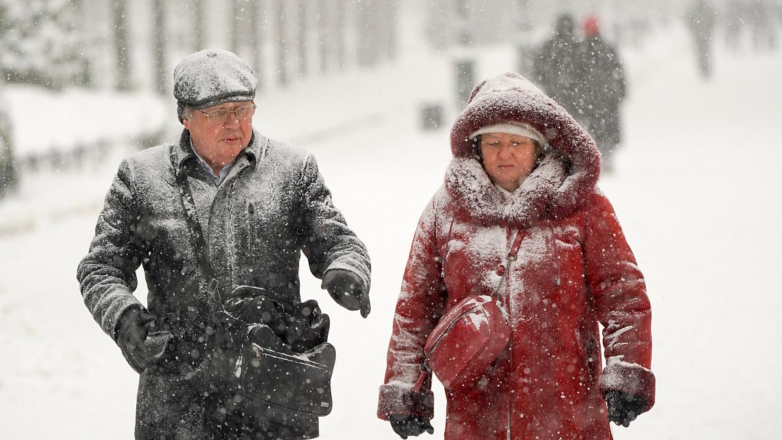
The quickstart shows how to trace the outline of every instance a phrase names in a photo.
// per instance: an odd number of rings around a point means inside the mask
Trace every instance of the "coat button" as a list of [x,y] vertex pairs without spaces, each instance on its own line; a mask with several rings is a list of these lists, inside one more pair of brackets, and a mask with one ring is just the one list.
[[500,265],[500,267],[496,270],[497,275],[502,276],[505,274],[505,270],[506,270],[504,265]]

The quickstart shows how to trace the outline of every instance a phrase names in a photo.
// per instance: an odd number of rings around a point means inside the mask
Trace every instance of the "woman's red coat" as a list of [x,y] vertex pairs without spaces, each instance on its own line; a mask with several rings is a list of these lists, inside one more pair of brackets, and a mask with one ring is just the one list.
[[[413,388],[423,366],[425,340],[442,315],[467,295],[493,295],[507,312],[511,331],[510,345],[490,367],[475,387],[466,391],[446,391],[447,403],[445,439],[507,440],[511,439],[611,439],[603,394],[609,390],[619,390],[645,398],[647,411],[654,403],[654,376],[651,371],[651,313],[645,282],[609,201],[596,187],[600,160],[593,141],[564,110],[518,74],[508,74],[480,83],[453,128],[451,139],[454,158],[446,173],[445,182],[423,212],[414,237],[395,313],[384,384],[380,390],[378,416],[386,420],[390,414],[409,414],[432,417],[434,404],[429,376],[420,390]],[[468,135],[482,126],[509,121],[529,123],[548,138],[551,149],[521,187],[506,199],[490,181],[475,155]],[[524,236],[515,261],[507,258],[515,233]],[[599,323],[602,327],[606,369],[602,367]]]

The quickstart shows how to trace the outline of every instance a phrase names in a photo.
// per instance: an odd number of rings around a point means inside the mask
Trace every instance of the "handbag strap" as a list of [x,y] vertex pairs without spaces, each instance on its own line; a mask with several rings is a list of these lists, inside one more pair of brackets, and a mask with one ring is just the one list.
[[515,234],[510,248],[507,255],[505,264],[501,263],[496,272],[501,276],[494,293],[493,296],[498,297],[500,287],[505,280],[509,271],[509,267],[516,258],[525,234],[520,228]]

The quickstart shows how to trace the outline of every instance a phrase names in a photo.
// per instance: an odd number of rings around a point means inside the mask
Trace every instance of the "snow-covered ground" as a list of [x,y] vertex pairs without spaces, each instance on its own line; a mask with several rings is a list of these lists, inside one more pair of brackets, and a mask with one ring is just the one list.
[[[684,29],[675,27],[660,33],[646,46],[623,54],[629,71],[630,97],[624,108],[626,143],[617,158],[617,172],[601,179],[601,186],[611,199],[645,276],[653,308],[654,368],[658,382],[656,407],[627,428],[613,428],[616,439],[774,439],[782,432],[777,400],[782,388],[779,366],[782,361],[782,298],[775,274],[782,261],[782,179],[778,171],[782,156],[779,128],[782,117],[782,52],[732,56],[718,49],[714,77],[706,83],[698,78]],[[450,157],[447,128],[427,133],[419,132],[417,115],[422,102],[450,95],[449,66],[443,58],[412,47],[398,66],[310,81],[260,96],[256,127],[268,135],[294,143],[314,153],[338,206],[368,247],[373,260],[372,314],[366,321],[335,306],[306,271],[302,273],[303,296],[317,298],[332,318],[331,338],[339,352],[333,383],[334,411],[321,421],[322,439],[396,439],[388,424],[375,418],[377,388],[382,382],[392,315],[411,238],[420,212],[440,183]],[[132,439],[137,378],[111,340],[103,334],[82,305],[74,268],[86,252],[101,202],[119,159],[129,149],[116,149],[106,160],[71,171],[28,175],[16,196],[0,202],[0,434],[3,439]],[[510,47],[480,51],[479,79],[513,68]],[[444,394],[438,387],[434,437],[443,438]],[[58,126],[62,136],[75,136],[68,127]]]

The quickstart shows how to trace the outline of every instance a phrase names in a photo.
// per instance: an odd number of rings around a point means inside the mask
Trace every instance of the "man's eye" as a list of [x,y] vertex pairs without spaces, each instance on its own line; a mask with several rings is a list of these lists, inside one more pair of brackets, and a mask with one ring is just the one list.
[[222,117],[226,115],[228,110],[220,109],[212,112],[212,115],[216,117]]

